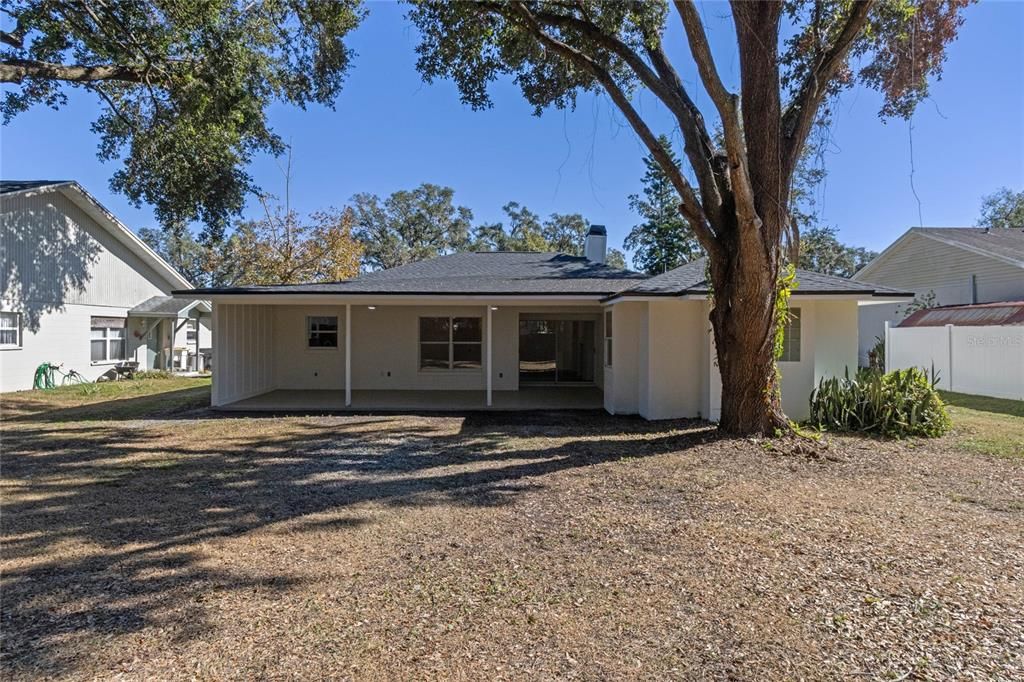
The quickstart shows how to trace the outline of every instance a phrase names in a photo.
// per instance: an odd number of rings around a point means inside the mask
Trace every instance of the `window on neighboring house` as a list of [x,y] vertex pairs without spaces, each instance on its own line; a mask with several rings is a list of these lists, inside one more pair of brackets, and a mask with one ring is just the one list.
[[189,318],[186,322],[186,338],[187,342],[196,343],[198,332],[198,320]]
[[420,317],[419,325],[420,369],[480,369],[482,365],[482,317]]
[[307,336],[309,348],[338,348],[338,318],[335,316],[311,316],[307,318]]
[[605,365],[610,367],[612,364],[612,350],[612,313],[610,310],[605,312],[604,328],[605,350]]
[[9,349],[20,348],[22,339],[21,320],[21,314],[17,312],[0,312],[0,348]]
[[107,362],[122,361],[127,359],[126,319],[121,318],[92,317],[91,322],[91,361],[96,362]]
[[789,309],[789,316],[784,325],[783,348],[779,360],[783,362],[799,362],[801,350],[801,310],[798,308]]

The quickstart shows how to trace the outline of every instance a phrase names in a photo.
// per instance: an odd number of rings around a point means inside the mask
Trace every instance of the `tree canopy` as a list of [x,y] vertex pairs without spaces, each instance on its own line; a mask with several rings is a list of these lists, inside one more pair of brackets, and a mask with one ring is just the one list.
[[996,228],[1015,228],[1024,229],[1024,190],[1014,191],[1007,187],[1003,187],[998,190],[982,198],[981,213],[979,225]]
[[838,239],[837,228],[828,226],[817,226],[803,232],[800,237],[798,266],[803,269],[830,275],[850,278],[879,254],[861,247],[855,247],[843,243]]
[[[591,223],[580,214],[565,214],[553,213],[543,222],[538,215],[516,202],[509,202],[502,208],[508,218],[508,229],[503,223],[483,224],[477,226],[473,232],[474,239],[471,248],[478,251],[514,251],[557,252],[578,256],[583,256],[585,240]],[[606,255],[606,264],[612,267],[625,268],[625,256],[619,249],[610,248]]]
[[364,245],[363,266],[372,270],[391,268],[413,262],[468,249],[470,244],[470,232],[473,216],[470,208],[454,205],[454,189],[425,182],[413,190],[396,191],[384,199],[369,193],[356,194],[352,199],[355,223],[354,236]]
[[59,108],[66,103],[69,89],[82,89],[97,96],[102,111],[91,127],[99,137],[99,158],[108,161],[121,159],[121,167],[112,174],[111,186],[137,204],[153,204],[158,219],[166,228],[198,219],[215,233],[223,230],[230,218],[242,209],[246,194],[255,188],[246,166],[256,152],[281,153],[284,143],[268,125],[266,110],[272,103],[283,102],[303,107],[311,103],[332,105],[340,91],[352,54],[343,41],[364,15],[358,0],[139,0],[107,2],[59,0],[1,0],[0,7],[6,21],[0,35],[0,82],[13,84],[0,105],[5,123],[37,103]]

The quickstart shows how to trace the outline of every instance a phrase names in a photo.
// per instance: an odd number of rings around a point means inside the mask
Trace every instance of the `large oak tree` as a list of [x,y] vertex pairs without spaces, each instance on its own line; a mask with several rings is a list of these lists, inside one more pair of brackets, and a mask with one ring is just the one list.
[[[584,0],[449,2],[418,0],[408,14],[421,33],[418,66],[425,79],[452,78],[464,102],[478,108],[491,106],[487,86],[500,75],[511,76],[538,114],[547,107],[572,107],[581,91],[605,92],[673,183],[681,199],[680,210],[708,255],[714,302],[710,315],[723,385],[721,428],[727,432],[771,434],[788,427],[781,407],[774,353],[779,314],[776,307],[787,243],[794,254],[797,240],[790,214],[790,184],[810,131],[832,99],[857,82],[884,93],[883,116],[907,116],[927,92],[928,79],[940,73],[946,45],[955,37],[966,0],[809,0],[733,2],[731,8],[739,82],[735,92],[724,83],[710,47],[701,9],[691,0],[664,2],[601,2]],[[681,22],[688,52],[723,133],[719,144],[672,58],[682,46],[664,44],[668,21]],[[682,133],[686,172],[659,143],[651,118],[634,103],[640,88],[654,96]]]
[[0,0],[0,83],[9,83],[0,106],[5,123],[38,103],[58,108],[66,103],[68,89],[82,89],[98,97],[103,109],[92,127],[100,137],[99,155],[103,160],[121,159],[124,165],[115,172],[110,185],[137,203],[150,203],[166,229],[198,219],[215,233],[221,233],[232,215],[239,213],[249,192],[255,189],[246,167],[255,152],[281,153],[285,145],[268,124],[266,110],[275,101],[303,107],[312,102],[331,105],[338,95],[352,55],[342,40],[359,23],[364,11],[357,0]]

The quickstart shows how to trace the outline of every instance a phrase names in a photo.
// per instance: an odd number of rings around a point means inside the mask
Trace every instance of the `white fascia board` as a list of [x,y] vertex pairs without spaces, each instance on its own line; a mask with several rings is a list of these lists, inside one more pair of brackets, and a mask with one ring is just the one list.
[[[428,305],[433,306],[470,305],[484,305],[490,303],[501,303],[520,306],[539,305],[561,306],[586,305],[599,306],[604,296],[600,295],[585,295],[568,297],[541,295],[537,296],[495,295],[418,295],[390,296],[375,294],[230,294],[220,295],[204,293],[202,298],[216,304],[254,304],[275,305],[283,303],[317,305],[342,305],[347,303],[365,305]],[[191,294],[179,293],[174,297],[186,299],[191,298]]]
[[59,185],[53,185],[37,189],[44,191],[58,190],[71,200],[133,253],[167,279],[172,288],[190,289],[195,287],[177,271],[91,195],[76,181]]
[[626,302],[649,302],[660,301],[685,300],[687,297],[675,295],[653,295],[623,296],[619,295],[607,300],[603,301],[603,305],[608,306]]

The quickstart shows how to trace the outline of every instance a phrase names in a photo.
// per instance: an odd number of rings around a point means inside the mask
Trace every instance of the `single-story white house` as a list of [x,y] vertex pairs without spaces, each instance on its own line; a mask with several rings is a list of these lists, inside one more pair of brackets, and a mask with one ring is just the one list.
[[[1024,300],[1024,225],[1014,229],[966,227],[916,227],[909,230],[852,277],[856,282],[869,282],[910,292],[936,306],[950,306]],[[868,362],[868,353],[884,334],[885,322],[895,327],[908,313],[906,302],[862,308],[860,316],[860,363],[865,366]]]
[[[605,266],[605,228],[592,226],[583,258],[554,253],[491,252],[461,253],[371,273],[344,282],[277,286],[251,286],[174,292],[177,297],[209,299],[213,304],[215,357],[212,403],[217,408],[246,410],[423,409],[519,409],[556,407],[603,408],[613,414],[639,414],[649,419],[702,417],[714,420],[720,412],[720,387],[708,318],[709,306],[704,261],[697,261],[655,277]],[[906,293],[801,271],[781,365],[783,406],[794,419],[808,416],[808,394],[820,378],[857,367],[858,307],[873,302],[910,299]]]
[[138,369],[190,369],[206,365],[212,348],[212,316],[209,301],[172,298],[172,290],[189,290],[192,285],[74,181],[10,181],[0,182],[0,391],[31,389],[36,368],[44,362],[63,366],[63,371],[74,369],[89,381],[111,376],[118,363],[138,363]]

